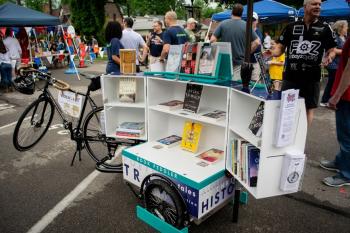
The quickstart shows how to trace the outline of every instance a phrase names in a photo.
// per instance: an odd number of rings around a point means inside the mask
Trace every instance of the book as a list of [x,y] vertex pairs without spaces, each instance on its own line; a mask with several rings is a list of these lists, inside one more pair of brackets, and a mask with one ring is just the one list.
[[197,51],[198,43],[188,43],[187,41],[183,47],[182,51],[182,55],[180,72],[182,73],[191,74],[195,74],[196,64]]
[[211,149],[206,151],[196,156],[196,157],[205,161],[211,164],[212,164],[221,160],[224,156],[224,151],[217,149],[213,148]]
[[119,50],[120,58],[120,73],[123,74],[136,74],[136,50],[134,49],[121,49]]
[[248,127],[251,132],[255,135],[259,137],[262,135],[262,129],[264,113],[264,103],[265,102],[261,101],[250,123]]
[[295,139],[295,133],[296,127],[298,122],[296,118],[297,118],[298,103],[299,89],[291,89],[282,91],[281,98],[281,103],[279,113],[276,130],[275,143],[275,147],[284,147],[292,144]]
[[201,85],[188,83],[186,87],[184,102],[183,109],[190,112],[197,113],[199,109],[200,99],[201,99],[201,95],[203,88],[203,86]]
[[119,101],[121,102],[125,102],[134,103],[136,100],[136,87],[137,89],[136,79],[131,77],[120,77],[119,80]]
[[215,75],[216,66],[218,58],[219,50],[217,46],[217,45],[204,44],[201,48],[200,53],[199,51],[198,68],[198,74],[207,75],[211,76]]
[[259,167],[260,151],[258,148],[254,147],[255,148],[249,148],[248,151],[248,162],[249,160],[248,169],[248,178],[249,186],[251,187],[255,187],[257,186],[258,172]]
[[180,136],[174,135],[169,136],[158,140],[156,141],[162,144],[162,145],[168,148],[170,148],[174,146],[179,145],[182,139]]
[[144,132],[145,126],[144,122],[123,122],[117,127],[116,132],[119,133],[143,134]]
[[172,100],[158,104],[158,106],[165,109],[170,110],[182,109],[183,107],[183,103],[185,102],[178,100]]
[[191,152],[196,153],[198,149],[199,141],[202,128],[202,125],[199,123],[195,123],[190,121],[186,121],[184,127],[182,136],[181,147],[182,149],[187,150]]
[[206,119],[214,121],[218,121],[222,120],[226,118],[226,112],[221,110],[213,110],[213,111],[203,114],[202,113],[202,117],[206,118]]
[[182,52],[183,44],[179,45],[170,45],[169,53],[168,54],[167,61],[165,69],[166,72],[178,72],[179,70],[182,57]]

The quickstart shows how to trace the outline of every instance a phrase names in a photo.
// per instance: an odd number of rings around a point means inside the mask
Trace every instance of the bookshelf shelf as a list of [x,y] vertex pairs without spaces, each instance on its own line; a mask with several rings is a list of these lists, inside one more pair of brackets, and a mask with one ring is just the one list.
[[[296,150],[303,152],[305,148],[306,134],[307,125],[306,120],[306,113],[303,99],[298,99],[297,113],[293,132],[295,136],[292,144],[284,147],[276,147],[274,143],[277,126],[280,104],[280,100],[265,100],[248,94],[232,88],[230,95],[230,104],[227,151],[231,153],[230,157],[226,159],[226,167],[234,176],[241,185],[257,199],[287,194],[291,192],[284,192],[280,190],[280,180],[283,161],[286,152]],[[243,181],[241,177],[232,172],[234,165],[229,163],[235,160],[232,156],[232,143],[234,139],[242,139],[246,141],[259,149],[260,153],[257,183],[256,187],[250,187],[246,181]],[[262,135],[259,137],[255,136],[249,129],[249,125],[259,105],[263,100],[264,108]]]
[[[106,135],[110,137],[119,138],[137,139],[142,140],[147,140],[146,100],[146,82],[144,76],[124,75],[103,75],[101,81],[102,90],[103,96],[104,107],[105,123]],[[145,122],[145,134],[140,137],[124,137],[116,135],[116,130],[119,125],[124,122]],[[136,81],[135,102],[121,102],[119,96],[120,84],[120,80],[125,77],[132,79]]]
[[226,127],[226,119],[221,120],[217,121],[213,120],[209,120],[202,116],[200,115],[203,114],[213,109],[206,108],[208,109],[199,110],[201,111],[197,114],[189,112],[179,109],[181,110],[167,110],[161,107],[157,106],[149,106],[148,109],[151,110],[160,112],[184,118],[189,119],[200,122],[214,125],[222,127]]

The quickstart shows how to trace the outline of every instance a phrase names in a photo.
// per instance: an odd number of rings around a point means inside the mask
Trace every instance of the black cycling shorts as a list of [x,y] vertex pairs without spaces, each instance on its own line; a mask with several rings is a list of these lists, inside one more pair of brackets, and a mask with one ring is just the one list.
[[294,82],[287,80],[283,80],[282,88],[282,92],[283,90],[292,89],[299,89],[299,96],[303,97],[305,100],[306,109],[310,109],[317,108],[318,106],[319,99],[320,93],[320,82],[309,82],[302,80],[298,80]]

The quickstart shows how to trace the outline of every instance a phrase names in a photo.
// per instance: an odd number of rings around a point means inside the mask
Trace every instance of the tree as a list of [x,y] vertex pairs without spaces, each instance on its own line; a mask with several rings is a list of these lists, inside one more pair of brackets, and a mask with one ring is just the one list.
[[76,30],[78,34],[84,35],[89,37],[92,36],[96,36],[99,41],[104,41],[103,31],[104,32],[103,28],[105,21],[105,15],[104,6],[107,0],[94,1],[96,0],[70,0],[69,2],[71,10],[71,19]]
[[39,11],[43,11],[43,7],[45,3],[48,3],[48,0],[25,0],[24,3],[25,6],[32,9]]
[[122,8],[124,13],[128,16],[143,16],[147,14],[148,15],[164,15],[167,11],[171,10],[175,10],[178,15],[178,18],[183,18],[185,15],[185,11],[183,6],[184,4],[184,0],[172,0],[164,1],[162,1],[167,3],[165,4],[160,4],[160,0],[120,0],[116,1],[117,0],[114,1]]
[[213,14],[218,13],[223,11],[223,8],[220,6],[219,6],[215,8],[216,9],[209,7],[207,2],[203,0],[195,0],[193,4],[193,6],[199,7],[201,10],[201,17],[204,18],[211,18]]

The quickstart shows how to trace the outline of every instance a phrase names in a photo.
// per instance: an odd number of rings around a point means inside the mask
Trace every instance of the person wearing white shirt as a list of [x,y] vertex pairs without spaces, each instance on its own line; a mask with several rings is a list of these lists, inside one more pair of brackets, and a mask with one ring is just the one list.
[[265,32],[265,36],[264,40],[263,45],[265,49],[270,49],[271,47],[271,38],[268,32]]
[[11,35],[12,33],[10,28],[7,28],[5,34],[5,38],[3,41],[4,45],[5,45],[9,52],[10,58],[11,59],[12,71],[13,75],[15,75],[16,64],[18,66],[20,63],[21,56],[22,52],[22,50],[20,46],[19,41]]
[[12,68],[11,63],[10,52],[8,48],[5,45],[1,37],[0,40],[0,67],[1,79],[1,83],[4,87],[5,88],[5,92],[9,92],[10,90],[12,78]]
[[148,48],[144,40],[141,35],[134,31],[132,28],[134,22],[132,18],[126,17],[128,18],[124,18],[123,22],[124,28],[121,40],[119,41],[121,42],[125,49],[136,49],[136,71],[138,72],[140,71],[139,66],[139,59],[138,61],[139,55],[139,49],[143,47],[143,55],[140,61],[144,61],[146,57],[148,50]]

